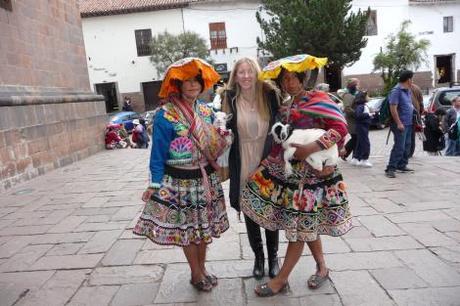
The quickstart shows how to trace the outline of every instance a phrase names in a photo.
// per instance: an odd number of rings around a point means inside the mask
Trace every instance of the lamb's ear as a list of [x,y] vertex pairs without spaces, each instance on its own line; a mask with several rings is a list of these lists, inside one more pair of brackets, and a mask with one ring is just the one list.
[[226,122],[230,121],[232,119],[233,115],[234,114],[227,114],[225,117]]

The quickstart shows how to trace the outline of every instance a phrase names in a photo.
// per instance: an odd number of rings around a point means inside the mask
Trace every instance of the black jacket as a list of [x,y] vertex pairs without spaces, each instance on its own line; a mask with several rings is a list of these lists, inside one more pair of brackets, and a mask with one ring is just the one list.
[[[229,197],[231,206],[238,211],[240,211],[240,205],[239,201],[240,193],[240,176],[241,166],[239,144],[239,137],[237,125],[238,115],[236,105],[236,92],[231,90],[223,91],[225,96],[224,103],[228,103],[228,107],[233,116],[227,124],[227,128],[232,130],[234,138],[230,149],[229,158],[229,172],[230,184]],[[265,85],[264,90],[266,96],[266,100],[270,108],[270,119],[268,131],[270,132],[272,126],[275,122],[279,106],[279,98],[276,90],[266,87]],[[261,159],[262,160],[268,156],[271,150],[273,140],[271,135],[268,134],[265,141],[263,152]]]

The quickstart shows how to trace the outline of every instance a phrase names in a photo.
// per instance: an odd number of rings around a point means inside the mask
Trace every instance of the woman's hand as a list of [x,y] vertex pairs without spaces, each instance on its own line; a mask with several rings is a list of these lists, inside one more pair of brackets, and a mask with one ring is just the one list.
[[296,150],[294,154],[295,159],[300,160],[304,160],[310,155],[316,152],[320,151],[320,147],[315,143],[314,142],[306,145],[296,144],[295,143],[291,144],[291,146],[296,148]]
[[154,189],[150,187],[148,187],[144,192],[142,195],[142,199],[144,202],[148,202],[150,199],[155,190],[156,189]]
[[333,174],[335,170],[335,166],[324,166],[322,170],[323,171],[320,171],[313,169],[313,171],[317,177],[318,177],[322,178],[327,177]]

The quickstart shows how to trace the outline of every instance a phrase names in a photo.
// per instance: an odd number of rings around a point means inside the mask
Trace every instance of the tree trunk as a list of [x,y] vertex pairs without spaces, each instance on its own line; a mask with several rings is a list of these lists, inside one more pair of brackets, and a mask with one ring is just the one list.
[[330,65],[326,67],[325,68],[325,77],[326,83],[328,83],[330,87],[330,92],[335,92],[342,87],[342,67],[338,66]]

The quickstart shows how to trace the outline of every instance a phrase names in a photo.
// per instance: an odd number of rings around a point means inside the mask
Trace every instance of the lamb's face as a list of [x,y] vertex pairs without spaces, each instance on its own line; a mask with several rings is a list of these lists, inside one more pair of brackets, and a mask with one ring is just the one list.
[[272,128],[271,133],[276,143],[282,143],[284,142],[288,139],[290,135],[289,130],[290,129],[289,125],[285,125],[280,122],[278,122],[274,124]]
[[214,114],[214,126],[219,127],[222,129],[225,129],[227,121],[231,120],[232,114],[228,114],[228,115],[224,112],[219,111]]

